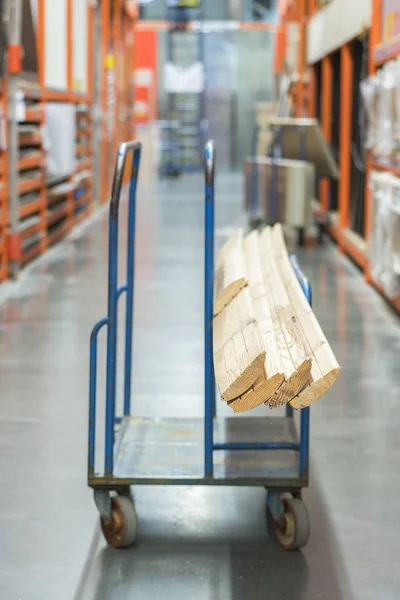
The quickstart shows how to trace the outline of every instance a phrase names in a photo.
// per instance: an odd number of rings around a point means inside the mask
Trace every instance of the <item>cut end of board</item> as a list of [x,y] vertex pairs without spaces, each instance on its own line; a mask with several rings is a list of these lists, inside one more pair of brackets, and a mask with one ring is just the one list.
[[256,382],[252,388],[236,399],[228,402],[228,405],[232,408],[235,413],[240,413],[249,411],[265,403],[272,397],[282,384],[284,380],[283,374],[277,374],[265,381],[265,377],[260,383]]
[[265,352],[258,355],[245,370],[241,373],[240,378],[236,379],[222,395],[222,399],[228,402],[236,399],[250,389],[257,379],[263,376],[265,359]]
[[329,390],[335,382],[340,372],[340,367],[331,371],[322,378],[314,382],[302,391],[294,398],[290,402],[291,406],[296,409],[300,409],[308,407],[320,400]]
[[245,278],[241,278],[233,282],[219,294],[214,303],[214,317],[218,316],[229,304],[239,293],[241,290],[247,286],[247,282]]
[[277,408],[286,404],[296,397],[304,387],[310,376],[312,364],[311,358],[303,362],[296,370],[282,385],[274,396],[270,400],[268,404],[270,408]]

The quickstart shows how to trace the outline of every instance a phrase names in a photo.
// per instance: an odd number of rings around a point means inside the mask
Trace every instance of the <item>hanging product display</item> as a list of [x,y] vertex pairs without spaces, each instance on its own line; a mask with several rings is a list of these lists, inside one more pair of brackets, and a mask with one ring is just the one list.
[[164,88],[167,93],[178,94],[201,94],[204,90],[205,80],[204,65],[202,62],[198,61],[188,66],[181,66],[168,63],[165,65],[164,76]]
[[400,59],[389,62],[376,74],[361,82],[361,91],[368,117],[368,128],[366,140],[366,148],[372,151],[375,159],[384,164],[388,163],[396,165],[400,165]]
[[400,295],[400,179],[389,173],[384,172],[372,171],[371,176],[372,198],[371,229],[371,234],[368,246],[372,278],[383,286],[385,292],[391,299]]

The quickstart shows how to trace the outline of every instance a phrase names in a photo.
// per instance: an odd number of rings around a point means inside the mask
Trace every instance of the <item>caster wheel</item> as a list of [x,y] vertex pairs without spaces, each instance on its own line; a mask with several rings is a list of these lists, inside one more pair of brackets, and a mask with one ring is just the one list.
[[305,546],[308,540],[310,531],[309,517],[308,512],[302,500],[298,498],[283,497],[282,501],[284,508],[284,514],[281,522],[275,521],[268,510],[269,517],[272,521],[273,530],[276,538],[281,547],[287,550],[296,550]]
[[107,522],[102,516],[100,521],[102,532],[107,542],[112,548],[119,548],[128,547],[134,544],[136,540],[138,527],[136,511],[132,500],[126,496],[117,496],[111,498],[112,508],[112,516],[111,521]]

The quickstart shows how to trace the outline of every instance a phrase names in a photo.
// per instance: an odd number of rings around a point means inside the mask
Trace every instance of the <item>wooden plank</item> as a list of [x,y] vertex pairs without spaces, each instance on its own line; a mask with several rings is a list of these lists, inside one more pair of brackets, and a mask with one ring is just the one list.
[[263,367],[265,359],[265,349],[258,325],[254,317],[254,313],[249,290],[245,287],[214,320],[213,335],[215,375],[217,384],[222,398],[226,401],[236,399],[250,388],[263,373]]
[[275,260],[272,246],[271,229],[267,227],[263,230],[260,240],[261,244],[262,268],[273,325],[278,354],[280,358],[285,381],[270,401],[268,406],[275,408],[292,400],[304,387],[307,383],[311,372],[311,354],[305,338],[279,275]]
[[246,266],[250,293],[254,309],[254,315],[257,321],[266,351],[263,372],[253,385],[243,395],[228,403],[235,412],[245,412],[270,401],[285,380],[280,359],[278,355],[273,328],[273,324],[262,272],[260,254],[259,235],[257,231],[253,231],[245,239],[244,245]]
[[296,319],[301,329],[303,338],[306,342],[312,359],[312,365],[308,384],[290,403],[296,408],[303,408],[312,404],[321,398],[330,388],[336,380],[340,370],[339,366],[331,348],[304,294],[291,265],[284,240],[282,229],[280,225],[276,225],[272,231],[274,257],[278,266],[279,273],[287,291]]
[[229,303],[247,284],[243,242],[243,230],[237,230],[218,253],[214,290],[214,315],[218,315]]

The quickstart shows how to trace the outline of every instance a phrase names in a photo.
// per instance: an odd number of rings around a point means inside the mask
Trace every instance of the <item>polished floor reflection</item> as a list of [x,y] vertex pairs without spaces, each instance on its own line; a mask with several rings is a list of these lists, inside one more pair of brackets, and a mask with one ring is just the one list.
[[[156,488],[143,487],[135,490],[140,526],[139,547],[124,552],[107,549],[96,528],[96,511],[85,482],[88,373],[88,339],[92,323],[105,312],[106,290],[107,217],[104,212],[25,274],[20,284],[0,290],[0,462],[1,492],[0,598],[12,600],[72,599],[93,600],[157,599],[252,600],[399,600],[400,578],[396,560],[400,528],[396,519],[400,485],[400,442],[398,417],[400,328],[398,320],[374,291],[365,286],[360,273],[328,243],[323,248],[299,252],[299,261],[313,283],[315,311],[344,369],[332,392],[312,409],[311,450],[311,484],[304,497],[311,516],[312,534],[304,553],[284,553],[269,537],[265,517],[265,491],[260,489]],[[203,183],[200,175],[142,186],[139,196],[134,365],[134,413],[139,415],[200,416],[203,409]],[[240,176],[220,175],[217,181],[217,242],[221,244],[232,227],[244,221],[241,212],[242,182]],[[124,270],[124,238],[120,252],[121,278]],[[123,210],[120,224],[127,223]]]

